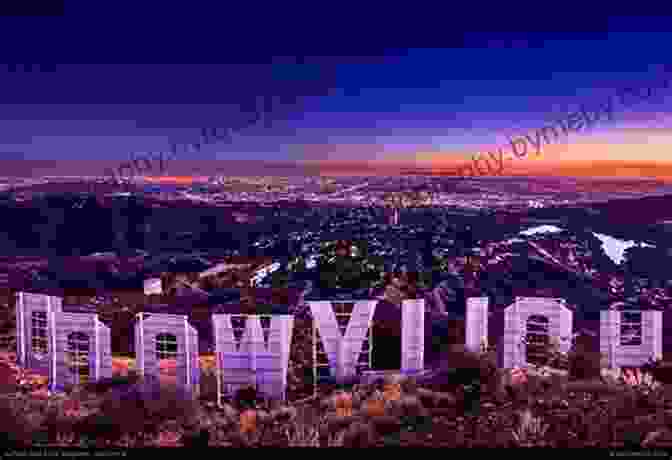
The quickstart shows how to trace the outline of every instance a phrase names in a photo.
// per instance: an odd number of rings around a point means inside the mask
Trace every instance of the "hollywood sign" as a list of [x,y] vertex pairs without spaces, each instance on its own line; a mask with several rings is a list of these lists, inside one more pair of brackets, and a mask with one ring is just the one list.
[[[345,378],[357,375],[362,367],[371,369],[370,355],[373,349],[374,338],[371,333],[372,320],[378,300],[339,300],[337,301],[307,301],[314,321],[313,336],[314,377],[317,382],[317,368],[320,364],[317,356],[318,332],[319,330],[319,341],[324,349],[331,375],[337,378]],[[424,367],[425,310],[424,299],[404,300],[402,304],[401,359],[401,373],[410,374],[422,371]],[[351,313],[336,313],[334,306],[339,304],[351,304],[352,308]],[[341,332],[337,319],[338,315],[349,317],[345,331]],[[359,357],[364,351],[369,353],[368,365],[362,366]],[[367,341],[369,346],[364,346]]]
[[[112,377],[111,330],[100,321],[96,313],[71,313],[62,311],[62,298],[21,292],[17,296],[16,310],[17,324],[17,359],[20,366],[34,372],[49,376],[49,388],[57,393],[69,386]],[[212,314],[216,348],[218,400],[241,386],[253,384],[270,396],[284,399],[287,380],[287,370],[294,318],[290,315],[249,315]],[[195,397],[199,395],[200,373],[197,330],[189,323],[187,315],[137,313],[135,327],[135,352],[137,369],[142,376],[160,377],[162,365],[168,364],[175,375],[175,382]],[[242,335],[238,341],[234,333],[234,317],[245,317]],[[269,320],[265,334],[260,322],[265,319]]]
[[[48,375],[52,391],[62,391],[64,386],[112,377],[111,330],[93,313],[71,313],[62,311],[62,298],[21,292],[17,296],[17,353],[19,365],[34,372]],[[256,385],[264,394],[284,400],[293,326],[293,315],[250,315],[212,314],[215,343],[218,400],[243,385]],[[137,368],[141,375],[159,376],[162,362],[173,362],[177,383],[195,396],[199,394],[200,368],[198,354],[198,334],[185,315],[138,313],[135,328],[135,349]],[[330,374],[340,378],[356,375],[360,356],[366,341],[372,350],[371,324],[378,300],[308,301],[313,318],[313,332],[319,331],[319,340],[326,353]],[[528,360],[522,343],[531,333],[558,338],[561,352],[570,350],[572,333],[572,314],[562,299],[518,297],[505,311],[505,325],[498,352],[499,367],[509,368],[526,366]],[[662,355],[662,311],[625,312],[606,311],[601,314],[600,349],[609,359],[610,367],[639,366],[648,360]],[[425,311],[424,299],[402,301],[401,372],[408,375],[424,369]],[[466,348],[476,351],[488,340],[488,298],[468,298],[466,312]],[[334,310],[335,303],[352,303],[353,307],[344,332],[339,327]],[[242,318],[243,325],[235,327],[234,323]],[[240,339],[235,338],[235,329],[242,333]],[[314,358],[313,369],[315,374],[318,363]]]
[[[572,344],[573,330],[573,312],[566,307],[564,299],[519,297],[504,310],[504,330],[498,348],[498,366],[504,368],[527,367],[529,349],[524,345],[530,336],[545,337],[547,343],[552,336],[557,340],[560,352],[568,352]],[[662,312],[654,310],[622,311],[607,310],[601,312],[599,337],[600,351],[607,359],[610,368],[642,366],[650,359],[662,358]],[[466,317],[466,347],[477,352],[483,342],[487,343],[488,331],[488,298],[471,298],[467,300]]]

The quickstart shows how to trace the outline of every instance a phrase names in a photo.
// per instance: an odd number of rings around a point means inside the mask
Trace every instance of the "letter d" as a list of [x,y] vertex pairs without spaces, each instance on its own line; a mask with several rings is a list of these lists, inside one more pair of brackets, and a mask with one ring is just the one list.
[[[512,150],[512,151],[517,158],[522,158],[526,156],[528,147],[527,143],[523,138],[513,139],[509,138],[509,143],[511,144]],[[524,152],[520,153],[517,147],[518,142],[519,144],[520,142],[525,149]]]

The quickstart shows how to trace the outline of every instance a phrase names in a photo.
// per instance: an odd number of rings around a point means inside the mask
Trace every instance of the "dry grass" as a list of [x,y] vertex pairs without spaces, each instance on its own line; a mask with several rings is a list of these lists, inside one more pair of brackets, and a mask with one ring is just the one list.
[[[389,376],[382,382],[356,385],[346,393],[325,390],[319,399],[281,405],[259,400],[252,392],[219,408],[211,400],[191,401],[166,382],[151,385],[133,376],[131,361],[126,376],[122,372],[106,387],[91,385],[64,395],[50,395],[45,391],[43,379],[20,372],[8,357],[2,358],[3,383],[8,390],[0,401],[0,417],[3,421],[3,445],[85,446],[169,446],[196,445],[223,446],[327,447],[422,446],[447,447],[630,447],[664,448],[672,445],[672,386],[652,378],[670,367],[662,362],[644,372],[616,372],[595,367],[599,356],[569,353],[565,370],[547,366],[530,367],[523,378],[513,379],[502,368],[494,371],[488,356],[464,352],[457,347],[450,350],[450,363],[462,367],[442,374],[437,383],[419,384],[412,379]],[[476,369],[480,385],[463,381],[474,373],[468,369]],[[296,388],[293,394],[311,394],[312,388]],[[205,369],[204,379],[214,377]]]

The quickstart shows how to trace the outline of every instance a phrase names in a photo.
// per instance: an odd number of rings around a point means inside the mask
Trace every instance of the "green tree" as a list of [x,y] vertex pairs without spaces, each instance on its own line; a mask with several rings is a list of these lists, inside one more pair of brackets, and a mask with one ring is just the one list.
[[288,267],[288,271],[293,272],[306,272],[307,270],[306,259],[302,256],[298,256],[289,262]]
[[286,288],[288,285],[291,277],[291,273],[282,269],[280,269],[270,274],[271,282],[271,286],[274,288]]
[[340,288],[355,289],[377,287],[383,283],[384,265],[382,258],[369,255],[367,245],[363,242],[335,241],[323,244],[317,262],[317,269],[320,276],[320,284],[327,288]]

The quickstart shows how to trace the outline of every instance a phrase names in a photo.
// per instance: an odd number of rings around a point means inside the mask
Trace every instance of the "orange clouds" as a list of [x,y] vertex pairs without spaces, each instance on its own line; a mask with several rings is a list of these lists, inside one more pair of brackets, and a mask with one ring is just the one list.
[[[562,143],[545,146],[541,155],[532,154],[521,159],[515,158],[510,151],[504,150],[504,176],[537,175],[628,177],[654,177],[665,179],[672,177],[672,130],[643,128],[617,128],[605,133],[582,136],[574,142]],[[465,153],[437,152],[408,153],[404,169],[429,174],[442,174],[473,161]],[[401,163],[402,155],[395,155],[394,164]],[[485,166],[478,164],[480,170],[485,170]],[[484,150],[495,152],[494,148]]]
[[185,176],[172,176],[158,177],[146,176],[142,178],[148,182],[157,183],[180,184],[193,184],[191,183],[207,180],[207,177]]

